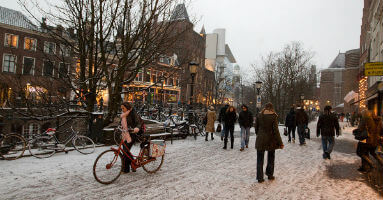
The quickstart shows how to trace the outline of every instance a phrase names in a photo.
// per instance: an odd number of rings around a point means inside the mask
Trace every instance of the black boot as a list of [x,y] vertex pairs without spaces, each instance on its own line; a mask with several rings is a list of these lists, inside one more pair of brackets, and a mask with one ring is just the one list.
[[231,149],[233,149],[234,141],[234,139],[232,139],[231,142]]
[[211,133],[211,140],[214,140],[213,133]]
[[227,149],[227,140],[224,141],[224,145],[223,149]]
[[208,141],[208,133],[206,133],[205,141]]

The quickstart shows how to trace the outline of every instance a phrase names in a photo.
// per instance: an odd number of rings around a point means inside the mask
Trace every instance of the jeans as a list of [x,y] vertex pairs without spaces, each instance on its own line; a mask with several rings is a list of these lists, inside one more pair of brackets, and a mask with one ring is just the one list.
[[[257,180],[263,180],[264,178],[263,168],[264,162],[264,155],[265,151],[259,150],[257,150]],[[266,176],[273,176],[274,172],[275,151],[276,150],[271,150],[273,151],[268,151],[267,158]]]
[[249,143],[250,129],[250,127],[247,127],[241,126],[241,146],[242,150],[245,146],[246,145],[250,144]]
[[225,123],[222,123],[221,137],[224,137],[225,135],[226,128]]
[[322,139],[322,148],[324,153],[332,154],[331,153],[332,151],[335,143],[334,136],[322,136],[321,141]]
[[305,129],[306,125],[304,124],[300,124],[296,127],[298,127],[298,132],[299,140],[300,144],[304,144],[305,143],[305,139],[304,134],[305,136]]
[[291,141],[291,134],[292,134],[294,141],[295,139],[295,134],[296,126],[291,126],[293,127],[288,127],[288,141]]
[[234,124],[233,126],[229,126],[225,127],[225,133],[224,144],[225,148],[227,145],[229,133],[230,133],[231,144],[231,148],[233,148],[234,140]]

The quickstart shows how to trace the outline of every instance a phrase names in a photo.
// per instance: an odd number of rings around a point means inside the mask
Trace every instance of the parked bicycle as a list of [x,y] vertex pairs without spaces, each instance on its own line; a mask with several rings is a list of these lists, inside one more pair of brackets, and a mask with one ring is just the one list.
[[[163,163],[166,145],[164,140],[151,140],[149,134],[143,134],[141,135],[137,135],[137,140],[141,142],[139,154],[136,156],[130,157],[128,153],[130,153],[130,149],[126,146],[122,138],[117,149],[112,147],[108,150],[101,153],[96,159],[93,166],[93,174],[96,180],[100,183],[105,184],[109,184],[113,182],[118,179],[121,174],[123,168],[124,162],[122,162],[122,155],[124,154],[127,158],[131,160],[131,168],[135,170],[141,166],[147,173],[154,173],[158,171],[161,167]],[[123,144],[128,151],[127,153],[123,149]],[[128,131],[132,133],[132,130]]]
[[26,143],[25,139],[21,136],[17,134],[12,133],[6,135],[0,134],[0,157],[6,160],[14,160],[19,158],[22,157],[26,148]]
[[95,152],[95,145],[92,139],[86,136],[77,134],[80,132],[73,130],[73,127],[70,128],[71,134],[63,142],[59,141],[56,136],[58,132],[54,128],[49,128],[43,133],[30,141],[29,145],[29,151],[34,157],[39,158],[47,158],[51,156],[57,152],[55,151],[63,151],[67,152],[65,148],[71,141],[72,146],[79,152],[83,154],[89,154]]

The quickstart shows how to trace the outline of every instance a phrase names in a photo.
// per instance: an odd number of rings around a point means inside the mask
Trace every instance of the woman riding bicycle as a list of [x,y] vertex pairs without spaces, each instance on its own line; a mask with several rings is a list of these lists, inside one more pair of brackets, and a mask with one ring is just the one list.
[[[144,132],[144,125],[143,121],[136,112],[131,104],[127,102],[123,102],[121,106],[122,111],[121,118],[121,126],[123,127],[123,131],[122,136],[124,140],[125,145],[123,145],[123,150],[128,153],[129,157],[133,159],[133,155],[130,152],[130,150],[133,145],[137,139],[136,134],[143,134]],[[123,173],[128,173],[130,172],[131,160],[124,153],[123,155],[123,159],[124,167],[122,170]],[[133,134],[129,133],[128,129],[133,129]],[[136,170],[132,169],[133,173]],[[126,147],[128,148],[130,149],[126,149]]]

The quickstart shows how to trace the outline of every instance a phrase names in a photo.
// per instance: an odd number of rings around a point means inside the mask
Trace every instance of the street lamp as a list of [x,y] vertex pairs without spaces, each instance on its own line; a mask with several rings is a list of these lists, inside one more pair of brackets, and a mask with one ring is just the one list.
[[256,115],[258,114],[260,106],[261,106],[260,95],[260,89],[263,83],[264,82],[258,81],[255,82],[255,87],[257,90],[256,105]]
[[300,95],[301,103],[301,107],[303,110],[304,103],[304,99],[305,97],[303,93]]
[[[193,100],[193,89],[195,76],[197,72],[197,69],[199,65],[198,63],[192,61],[192,62],[189,63],[189,69],[191,77],[190,95],[189,102],[189,110],[192,110]],[[189,112],[189,123],[191,123],[192,117],[192,112]]]

